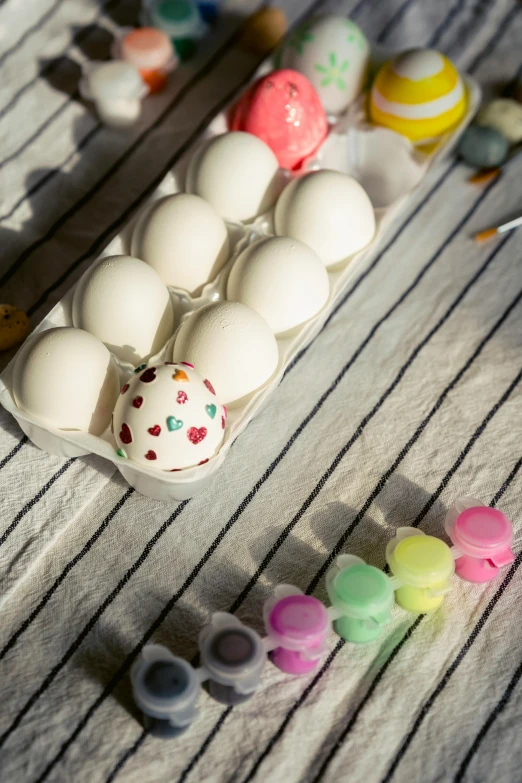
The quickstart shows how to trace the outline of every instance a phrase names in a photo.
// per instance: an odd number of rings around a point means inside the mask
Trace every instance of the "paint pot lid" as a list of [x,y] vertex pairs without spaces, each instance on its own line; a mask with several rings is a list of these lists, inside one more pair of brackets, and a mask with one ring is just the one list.
[[510,521],[500,510],[484,506],[469,508],[460,513],[454,523],[451,533],[451,537],[456,546],[466,553],[476,557],[488,557],[495,551],[509,548],[512,542],[513,534],[512,525]]
[[184,660],[174,655],[166,648],[160,645],[147,645],[132,670],[131,675],[134,699],[142,711],[147,715],[161,719],[169,719],[175,725],[188,725],[195,714],[195,705],[200,689],[199,680],[192,666]]
[[387,560],[394,575],[406,585],[425,588],[438,585],[449,579],[454,572],[454,561],[450,548],[440,539],[426,535],[419,531],[410,532],[402,536],[399,528],[399,536],[388,544],[386,555]]
[[300,594],[285,596],[272,607],[268,617],[269,628],[282,640],[287,640],[292,643],[302,643],[309,646],[322,640],[329,631],[330,625],[327,610],[319,600],[311,596]]
[[146,27],[133,30],[123,37],[121,44],[121,57],[141,70],[170,69],[174,62],[174,51],[170,39],[166,33],[153,27]]
[[204,34],[206,29],[196,4],[193,0],[154,0],[149,5],[147,11],[152,25],[164,31],[172,40],[189,39],[200,39]]
[[362,619],[371,617],[391,609],[394,599],[394,595],[391,582],[388,576],[375,567],[363,563],[352,565],[339,571],[333,580],[332,585],[333,590],[329,591],[330,596],[335,606],[343,610],[347,615]]
[[231,686],[243,685],[242,691],[248,692],[255,689],[259,682],[261,672],[266,662],[266,652],[262,640],[254,630],[244,625],[235,617],[226,613],[216,613],[213,617],[211,623],[202,630],[199,640],[200,652],[203,666],[212,680]]

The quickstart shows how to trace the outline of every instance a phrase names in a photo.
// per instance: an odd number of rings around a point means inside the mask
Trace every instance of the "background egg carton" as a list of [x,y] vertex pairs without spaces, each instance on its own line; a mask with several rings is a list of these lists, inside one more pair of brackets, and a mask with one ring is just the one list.
[[[94,453],[113,462],[128,483],[143,494],[160,500],[179,501],[191,497],[204,489],[223,462],[232,444],[263,406],[293,360],[317,335],[356,274],[360,272],[371,252],[375,251],[389,223],[405,210],[408,202],[430,168],[454,148],[460,136],[478,109],[481,93],[479,85],[468,76],[464,76],[468,94],[467,114],[455,130],[441,139],[433,149],[424,152],[413,148],[408,141],[385,129],[369,126],[365,120],[363,97],[332,127],[328,137],[315,156],[306,162],[305,169],[331,168],[352,175],[366,188],[374,206],[377,224],[376,234],[370,245],[328,272],[330,291],[327,303],[315,317],[289,334],[277,339],[279,358],[277,370],[268,383],[251,395],[241,407],[230,406],[224,441],[218,453],[205,464],[173,474],[138,465],[117,455],[115,441],[109,429],[100,437],[83,432],[65,431],[48,427],[16,407],[12,394],[12,376],[15,357],[0,376],[0,402],[15,418],[23,431],[35,445],[47,452],[67,458]],[[207,283],[199,297],[193,298],[180,289],[170,288],[176,316],[176,328],[193,311],[206,304],[226,298],[226,280],[233,262],[241,250],[261,237],[273,234],[272,211],[248,225],[228,224],[232,245],[232,256],[213,282]],[[130,254],[131,236],[137,221],[159,198],[184,190],[186,163],[167,175],[151,197],[93,263],[111,255]],[[77,282],[36,328],[33,334],[55,327],[72,326],[72,302]],[[205,133],[205,139],[227,131],[227,111],[218,114]],[[171,360],[175,333],[160,352],[149,360],[149,365]],[[134,368],[117,360],[122,386]],[[281,171],[281,187],[293,175]],[[255,78],[270,69],[264,64]]]

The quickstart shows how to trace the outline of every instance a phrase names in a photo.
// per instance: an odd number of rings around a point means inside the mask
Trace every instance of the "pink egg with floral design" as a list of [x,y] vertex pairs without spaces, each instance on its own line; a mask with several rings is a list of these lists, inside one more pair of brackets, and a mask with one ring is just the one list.
[[222,423],[226,410],[211,390],[212,386],[209,379],[201,377],[188,363],[167,363],[154,366],[140,366],[122,388],[113,413],[113,432],[119,456],[140,464],[166,471],[175,471],[205,463],[216,454],[223,440],[225,432]]
[[253,134],[265,142],[275,154],[281,167],[288,169],[297,169],[305,159],[314,154],[326,137],[328,130],[328,121],[324,109],[317,93],[308,79],[297,71],[285,69],[272,72],[256,81],[243,95],[232,111],[231,122],[231,129],[235,131],[243,131]]

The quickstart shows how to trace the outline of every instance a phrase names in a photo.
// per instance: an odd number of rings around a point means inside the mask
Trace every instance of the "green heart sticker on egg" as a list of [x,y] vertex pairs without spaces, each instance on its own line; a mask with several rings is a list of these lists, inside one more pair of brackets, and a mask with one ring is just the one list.
[[206,412],[211,419],[214,419],[215,415],[216,415],[217,409],[216,405],[212,404],[209,404],[205,406],[205,408]]
[[169,431],[172,432],[179,430],[183,427],[183,421],[178,419],[172,415],[167,418],[167,426]]

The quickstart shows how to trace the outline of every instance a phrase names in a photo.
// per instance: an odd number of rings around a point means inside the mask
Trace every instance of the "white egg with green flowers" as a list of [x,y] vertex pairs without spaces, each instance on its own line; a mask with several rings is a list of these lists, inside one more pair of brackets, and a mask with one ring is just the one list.
[[344,17],[332,15],[325,15],[303,22],[283,44],[276,56],[277,66],[297,70],[306,76],[315,88],[328,114],[337,115],[343,112],[361,93],[367,81],[370,51],[370,46],[364,34],[355,23]]

